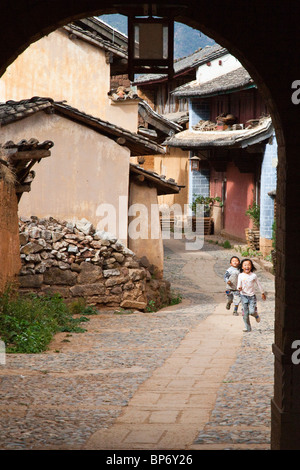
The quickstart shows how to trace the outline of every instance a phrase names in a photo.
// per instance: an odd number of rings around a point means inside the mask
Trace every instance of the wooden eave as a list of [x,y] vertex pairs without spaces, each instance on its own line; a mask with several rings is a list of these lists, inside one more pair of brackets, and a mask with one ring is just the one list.
[[164,141],[163,145],[180,148],[184,150],[206,149],[221,148],[245,148],[256,145],[268,139],[273,135],[274,131],[271,119],[265,119],[264,123],[251,129],[238,131],[210,131],[202,132],[189,130],[181,132],[170,138]]
[[175,132],[179,132],[183,130],[182,126],[171,121],[167,119],[163,116],[152,110],[152,109],[148,104],[144,102],[139,102],[139,113],[142,118],[149,124],[160,131],[164,134],[170,136],[174,134]]
[[175,181],[165,180],[164,178],[153,172],[151,172],[140,167],[138,165],[130,164],[130,171],[131,177],[134,176],[136,181],[142,184],[146,184],[151,185],[157,188],[157,194],[160,195],[174,194],[178,194],[183,186],[179,186]]
[[51,153],[49,149],[54,145],[52,141],[47,141],[40,143],[35,139],[31,139],[28,141],[21,141],[20,143],[16,144],[10,141],[3,145],[2,148],[5,154],[5,160],[8,167],[14,172],[16,180],[15,186],[18,202],[24,192],[30,192],[31,188],[31,184],[35,176],[35,172],[32,169],[35,164],[40,162],[44,158],[50,157]]
[[164,147],[144,137],[140,136],[120,127],[108,122],[84,113],[72,107],[58,103],[54,103],[53,106],[56,114],[66,116],[73,121],[84,125],[97,131],[118,143],[120,145],[126,146],[130,151],[132,156],[160,154],[165,154],[166,151]]

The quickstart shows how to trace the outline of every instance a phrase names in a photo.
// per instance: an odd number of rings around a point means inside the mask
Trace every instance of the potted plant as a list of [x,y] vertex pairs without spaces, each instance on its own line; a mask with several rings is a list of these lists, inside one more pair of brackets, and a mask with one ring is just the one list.
[[253,224],[253,228],[251,229],[249,228],[245,229],[246,236],[247,242],[250,247],[255,250],[259,250],[259,246],[260,232],[259,228],[260,226],[260,206],[255,202],[253,202],[248,208],[245,213],[245,215],[249,216],[250,220],[252,220]]
[[249,206],[245,213],[248,217],[249,216],[253,223],[253,228],[257,230],[259,229],[260,223],[260,207],[257,203],[253,202],[253,204]]
[[[204,234],[206,235],[211,233],[211,229],[212,221],[211,213],[212,207],[215,202],[219,202],[221,206],[222,205],[222,201],[220,197],[214,197],[199,195],[194,195],[194,199],[192,204],[190,204],[190,207],[195,215],[197,205],[201,204],[204,205]],[[196,220],[195,222],[195,217],[193,217],[193,230]]]

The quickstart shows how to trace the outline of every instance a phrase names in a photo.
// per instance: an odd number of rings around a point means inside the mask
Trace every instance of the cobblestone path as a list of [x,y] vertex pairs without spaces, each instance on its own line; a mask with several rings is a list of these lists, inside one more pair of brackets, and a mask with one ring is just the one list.
[[[232,449],[257,449],[270,450],[270,440],[271,418],[270,413],[271,399],[273,395],[274,371],[274,360],[272,352],[272,344],[274,340],[274,312],[275,298],[274,277],[258,268],[256,272],[267,294],[266,302],[259,301],[259,312],[261,316],[261,323],[255,325],[251,333],[244,334],[241,346],[238,352],[237,358],[220,387],[215,406],[211,414],[211,418],[196,440],[197,448]],[[217,274],[221,276],[224,271],[224,251],[219,254],[215,267]]]
[[[222,278],[232,252],[207,243],[201,251],[202,258],[207,256],[207,269],[214,270],[215,277],[193,275],[197,254],[179,255],[171,240],[165,251],[165,277],[171,280],[173,288],[185,297],[181,304],[157,312],[137,313],[118,315],[113,310],[103,311],[83,325],[88,330],[82,334],[58,334],[46,353],[34,355],[7,355],[6,365],[0,366],[0,450],[18,449],[82,449],[90,437],[99,430],[109,429],[127,406],[137,390],[176,350],[186,335],[205,320],[214,311],[216,300],[224,299]],[[200,429],[196,441],[191,443],[192,448],[268,448],[270,428],[270,400],[272,395],[273,365],[271,346],[273,339],[274,289],[272,276],[259,270],[258,275],[269,293],[267,301],[261,304],[262,321],[253,331],[242,338],[236,362],[231,367],[226,378],[219,388],[218,396],[206,425]]]

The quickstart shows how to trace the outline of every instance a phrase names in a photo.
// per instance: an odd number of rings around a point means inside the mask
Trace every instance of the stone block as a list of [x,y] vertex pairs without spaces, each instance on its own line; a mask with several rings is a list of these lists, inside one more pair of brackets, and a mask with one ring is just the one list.
[[144,310],[146,307],[147,303],[145,302],[139,302],[135,300],[125,299],[127,300],[123,300],[120,305],[123,308],[132,308],[140,310]]
[[94,283],[103,278],[103,275],[101,267],[92,264],[88,262],[82,262],[80,266],[81,271],[78,277],[77,281],[79,284],[83,284]]
[[41,245],[37,243],[31,242],[29,242],[21,248],[20,252],[27,255],[37,253],[44,250],[44,247]]
[[121,284],[128,282],[129,278],[128,276],[120,276],[116,277],[112,277],[107,279],[105,283],[106,287],[110,287]]
[[52,241],[55,243],[62,239],[64,235],[63,233],[59,232],[53,232],[51,235]]
[[86,235],[89,235],[93,230],[93,226],[89,221],[85,219],[81,219],[80,221],[76,221],[75,225],[77,229]]
[[110,232],[106,232],[102,230],[103,231],[97,231],[94,236],[95,240],[104,240],[108,241],[113,244],[117,242],[117,238],[112,234]]
[[122,286],[121,288],[118,284],[117,286],[113,287],[110,292],[112,293],[110,294],[118,294],[116,295],[122,294]]
[[97,296],[89,297],[87,298],[87,302],[88,304],[97,305],[102,305],[115,306],[119,306],[121,301],[121,296],[119,295],[102,295],[104,296],[95,297]]
[[46,286],[42,288],[41,291],[44,294],[51,295],[58,294],[62,297],[66,299],[71,297],[70,290],[70,288],[65,286]]
[[119,276],[121,274],[119,270],[117,269],[107,269],[109,270],[104,270],[103,273],[104,277],[109,278],[107,277],[114,276]]
[[129,269],[129,278],[134,281],[140,280],[145,278],[146,277],[146,273],[145,270],[137,269]]
[[89,296],[104,295],[106,291],[106,289],[104,285],[100,283],[95,283],[93,284],[79,284],[72,287],[70,289],[71,294],[75,297],[84,297]]
[[76,263],[72,263],[71,266],[71,270],[76,272],[79,273],[81,272],[81,267]]
[[20,245],[24,245],[28,243],[29,236],[28,233],[22,232],[24,233],[20,233],[19,235],[20,241]]
[[125,256],[121,253],[114,253],[114,255],[113,255],[115,259],[118,263],[123,263],[123,262],[125,258]]
[[54,285],[73,285],[76,283],[78,274],[70,270],[60,270],[62,269],[55,267],[51,267],[53,268],[49,268],[49,270],[44,273],[44,282],[45,284]]
[[28,274],[30,275],[19,276],[19,284],[21,288],[39,288],[42,286],[43,282],[43,275],[41,274]]

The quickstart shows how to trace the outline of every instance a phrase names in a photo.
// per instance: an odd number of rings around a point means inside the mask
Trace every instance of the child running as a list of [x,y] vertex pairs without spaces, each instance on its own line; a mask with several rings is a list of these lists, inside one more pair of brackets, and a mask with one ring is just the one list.
[[226,284],[226,288],[227,300],[226,309],[230,309],[232,302],[234,305],[233,315],[238,315],[238,306],[240,302],[240,293],[237,288],[237,284],[238,276],[240,273],[240,261],[237,256],[233,256],[230,260],[230,267],[226,271],[224,277]]
[[240,269],[241,273],[239,274],[238,279],[237,287],[240,292],[241,300],[243,307],[243,318],[245,326],[244,332],[251,332],[251,326],[250,322],[249,315],[255,316],[257,322],[260,322],[260,318],[257,312],[257,301],[255,293],[255,289],[256,287],[260,290],[263,300],[266,300],[266,296],[258,279],[255,273],[254,274],[255,268],[253,262],[249,259],[245,259],[241,261]]

